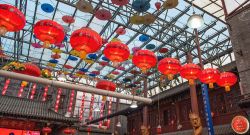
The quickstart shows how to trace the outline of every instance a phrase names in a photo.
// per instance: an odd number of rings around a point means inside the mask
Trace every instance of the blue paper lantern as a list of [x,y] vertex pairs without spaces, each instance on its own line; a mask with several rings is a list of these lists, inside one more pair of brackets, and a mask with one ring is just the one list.
[[136,84],[130,84],[129,87],[134,88],[132,87],[136,87]]
[[82,68],[78,69],[83,72],[88,72],[88,69]]
[[48,61],[51,63],[56,64],[58,63],[58,60],[54,59],[52,59]]
[[104,76],[103,79],[108,79],[108,77],[106,76]]
[[162,60],[164,57],[162,56],[157,56],[158,61]]
[[78,60],[78,58],[74,56],[70,55],[68,58],[69,60],[76,61]]
[[93,77],[97,76],[96,75],[96,74],[91,73],[89,74],[88,75],[88,76]]
[[153,44],[148,44],[147,46],[146,44],[146,49],[152,50],[155,49],[156,46]]
[[64,41],[67,41],[68,39],[68,37],[66,35],[64,38]]
[[41,5],[41,9],[45,12],[48,13],[52,13],[54,11],[54,7],[50,4],[48,3],[44,3]]
[[129,78],[124,78],[123,81],[126,82],[130,82],[132,80]]
[[132,7],[135,11],[140,12],[146,12],[150,7],[150,0],[136,0],[132,3]]
[[93,59],[97,59],[97,55],[95,54],[88,54],[88,58]]
[[145,42],[149,40],[149,37],[146,35],[141,35],[139,38],[139,39],[141,42]]
[[102,59],[104,61],[110,62],[109,61],[109,59],[107,57],[103,56]]
[[98,66],[94,68],[97,70],[100,71],[103,67],[102,66]]

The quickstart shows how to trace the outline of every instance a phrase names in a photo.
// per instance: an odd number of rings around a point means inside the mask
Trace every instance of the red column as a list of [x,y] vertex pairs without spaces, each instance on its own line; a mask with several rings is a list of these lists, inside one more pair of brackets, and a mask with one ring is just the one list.
[[68,112],[71,116],[72,110],[72,108],[75,95],[75,91],[73,90],[71,90],[70,98],[68,108]]
[[48,84],[46,87],[45,85],[43,96],[42,101],[46,101],[49,87]]
[[[198,102],[196,88],[196,84],[194,80],[194,84],[189,86],[190,87],[190,91],[191,103],[192,112],[199,115]],[[187,56],[187,62],[190,63],[192,62],[192,57],[190,53],[188,53]]]
[[55,112],[58,112],[60,101],[61,96],[62,92],[62,90],[63,89],[59,88],[58,89],[56,100],[55,107]]
[[81,104],[80,113],[79,118],[80,122],[83,120],[84,116],[84,109],[85,97],[85,93],[83,93]]
[[34,83],[31,91],[30,99],[33,100],[34,98],[34,97],[36,90],[37,85],[38,84]]
[[5,84],[2,91],[2,95],[5,95],[7,91],[10,81],[10,79],[6,79]]

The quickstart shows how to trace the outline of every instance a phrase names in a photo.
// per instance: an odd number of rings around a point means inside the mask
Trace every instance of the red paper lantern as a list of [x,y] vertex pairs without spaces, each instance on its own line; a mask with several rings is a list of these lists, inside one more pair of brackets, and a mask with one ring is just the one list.
[[18,72],[20,73],[32,76],[39,77],[41,75],[41,71],[39,67],[37,65],[30,63],[23,63],[24,67],[25,65],[25,70]]
[[161,126],[162,125],[158,125],[157,128],[157,134],[161,134],[162,131]]
[[120,62],[122,62],[128,59],[128,58],[130,54],[130,52],[128,46],[120,42],[111,42],[105,47],[104,51],[103,51],[105,56],[116,65]]
[[110,12],[109,11],[109,10],[104,9],[100,9],[95,12],[95,17],[99,19],[100,20],[107,20],[111,19],[112,16]]
[[117,29],[116,32],[118,35],[124,35],[126,32],[125,28],[120,27],[120,28]]
[[141,69],[143,73],[146,73],[146,71],[155,66],[157,62],[157,58],[153,52],[148,50],[141,50],[137,51],[134,55],[132,59],[133,65],[134,63],[137,67]]
[[72,33],[70,40],[71,47],[75,50],[80,51],[80,58],[84,59],[85,57],[86,59],[86,54],[91,53],[93,53],[99,50],[102,44],[102,39],[98,33],[89,28],[82,28],[77,30]]
[[204,69],[201,73],[199,77],[200,81],[204,83],[209,84],[209,88],[213,88],[213,83],[215,83],[218,79],[220,76],[220,72],[216,69],[210,68],[206,68],[208,69]]
[[52,132],[52,129],[49,127],[43,127],[42,132],[46,135]]
[[230,86],[234,85],[237,81],[237,76],[234,74],[230,72],[223,72],[222,74],[221,72],[219,79],[217,80],[217,84],[222,87],[225,87],[225,89],[227,92],[230,91]]
[[75,134],[75,129],[67,127],[68,128],[66,128],[63,130],[64,134]]
[[4,4],[0,4],[0,35],[5,35],[6,32],[11,31],[9,32],[14,32],[19,31],[24,28],[26,21],[24,14],[19,10],[15,7],[10,5]]
[[185,79],[189,80],[189,84],[192,85],[194,84],[194,80],[198,78],[201,73],[201,69],[200,66],[197,65],[192,63],[188,63],[188,64],[183,65],[180,70],[180,73],[181,77],[185,78]]
[[129,0],[111,0],[113,4],[115,4],[119,6],[123,6],[129,3]]
[[181,67],[180,61],[176,59],[172,58],[165,58],[161,60],[160,61],[158,64],[158,69],[162,74],[167,75],[169,80],[172,80],[174,75],[178,73]]
[[161,2],[156,2],[155,5],[155,6],[158,11],[161,7]]
[[110,91],[115,91],[116,89],[116,84],[110,81],[104,80],[100,80],[102,81],[98,81],[96,85],[96,88]]
[[66,23],[70,24],[75,22],[75,19],[71,16],[66,15],[62,17],[62,20]]
[[48,48],[50,44],[54,44],[61,43],[64,39],[65,35],[64,33],[64,29],[61,25],[54,21],[50,20],[40,20],[42,21],[38,21],[34,26],[34,35],[40,40],[44,42],[44,48]]

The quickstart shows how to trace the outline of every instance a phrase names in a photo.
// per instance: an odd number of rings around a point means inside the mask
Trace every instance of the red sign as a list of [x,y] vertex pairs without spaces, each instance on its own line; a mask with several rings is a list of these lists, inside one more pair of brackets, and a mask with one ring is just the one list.
[[31,121],[25,121],[21,120],[9,119],[2,118],[1,120],[0,118],[0,127],[8,128],[13,129],[19,129],[34,130],[36,127],[36,123]]
[[14,134],[15,135],[40,135],[40,132],[39,131],[35,131],[21,130],[10,129],[4,128],[0,128],[1,133],[0,131],[1,135],[10,135],[10,133]]
[[235,116],[232,121],[231,124],[231,126],[235,133],[236,132],[238,134],[245,134],[249,129],[249,123],[248,119],[243,116]]

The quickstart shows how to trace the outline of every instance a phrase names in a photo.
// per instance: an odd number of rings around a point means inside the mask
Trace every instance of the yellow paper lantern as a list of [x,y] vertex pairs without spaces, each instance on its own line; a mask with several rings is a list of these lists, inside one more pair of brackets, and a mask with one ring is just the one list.
[[59,54],[62,53],[62,50],[58,49],[52,49],[52,52],[55,53]]

